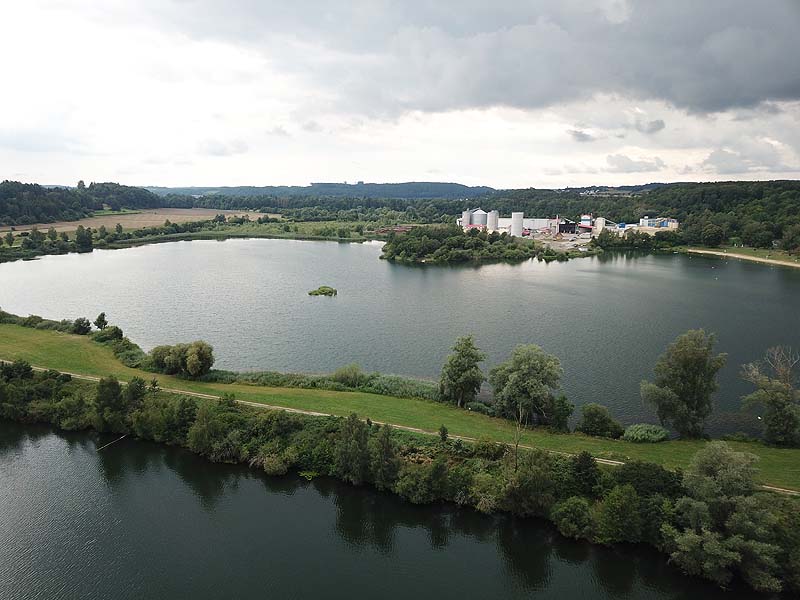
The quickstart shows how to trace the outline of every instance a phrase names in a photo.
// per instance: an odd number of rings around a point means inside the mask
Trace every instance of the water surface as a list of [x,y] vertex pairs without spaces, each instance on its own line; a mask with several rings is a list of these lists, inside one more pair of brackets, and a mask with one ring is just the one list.
[[124,440],[97,452],[97,448],[117,437],[82,434],[55,434],[50,429],[0,422],[0,599],[9,600],[49,599],[360,598],[529,598],[561,600],[575,598],[649,600],[694,598],[736,600],[752,597],[742,590],[723,593],[707,583],[680,575],[662,556],[645,547],[606,548],[563,539],[546,523],[500,516],[490,517],[449,506],[417,507],[390,496],[324,479],[308,482],[292,476],[274,479],[241,467],[210,464],[182,449]]
[[[741,396],[750,390],[737,376],[741,364],[758,359],[768,347],[782,343],[800,347],[800,270],[705,257],[677,255],[628,256],[620,254],[548,264],[533,260],[520,264],[444,267],[407,267],[379,260],[380,245],[257,239],[168,243],[117,251],[105,250],[0,265],[0,307],[18,314],[34,313],[53,319],[93,316],[103,311],[143,348],[203,338],[213,344],[220,368],[324,372],[355,361],[368,370],[435,378],[456,336],[472,333],[488,355],[487,368],[506,358],[517,343],[536,343],[560,357],[564,367],[563,390],[576,405],[593,401],[607,404],[625,424],[654,418],[650,408],[642,406],[638,391],[640,380],[652,377],[653,364],[669,342],[688,329],[701,327],[718,334],[718,350],[729,353],[711,429],[714,433],[754,429],[755,417],[738,414]],[[321,284],[339,288],[336,298],[307,296]]]

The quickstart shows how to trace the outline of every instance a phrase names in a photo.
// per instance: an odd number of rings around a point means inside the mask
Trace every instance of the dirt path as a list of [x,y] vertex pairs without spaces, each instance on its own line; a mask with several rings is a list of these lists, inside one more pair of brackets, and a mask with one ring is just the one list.
[[787,267],[800,268],[800,262],[791,262],[764,258],[730,252],[712,250],[694,249],[690,248],[686,251],[691,254],[710,255],[730,258],[734,258],[748,261]]
[[[276,410],[312,416],[338,416],[332,414],[241,400],[236,400],[238,404],[269,410]],[[388,423],[372,420],[377,424],[390,426],[397,429],[430,436],[438,436],[439,432],[392,423]],[[221,400],[222,396],[169,388],[159,388],[163,391],[171,393],[213,400]],[[795,496],[800,496],[800,491],[761,484],[760,488],[768,491]],[[57,372],[68,375],[76,379],[96,382],[100,381],[100,377],[72,373],[64,371]],[[620,466],[626,464],[622,461],[594,457],[597,463],[612,466]],[[471,437],[452,434],[450,438],[477,444],[479,440]],[[564,456],[575,456],[575,454],[544,449],[545,452]],[[520,448],[531,450],[543,450],[534,446],[520,444]],[[51,370],[42,367],[32,366],[35,371],[46,371]],[[11,362],[0,359],[0,363],[7,363]],[[126,381],[119,382],[125,386]]]

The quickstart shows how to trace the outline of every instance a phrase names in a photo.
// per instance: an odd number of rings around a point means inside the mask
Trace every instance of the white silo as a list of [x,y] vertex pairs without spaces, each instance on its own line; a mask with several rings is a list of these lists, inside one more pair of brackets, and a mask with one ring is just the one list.
[[479,208],[472,212],[471,225],[478,225],[487,226],[487,213]]
[[519,237],[522,236],[524,212],[511,212],[511,220],[510,235]]
[[488,213],[487,220],[487,231],[492,232],[497,231],[499,227],[499,213],[497,210],[493,210]]
[[598,235],[604,231],[606,224],[606,219],[602,217],[596,217],[594,224],[593,234]]
[[462,211],[461,224],[462,227],[466,227],[470,225],[471,223],[471,211],[469,210]]

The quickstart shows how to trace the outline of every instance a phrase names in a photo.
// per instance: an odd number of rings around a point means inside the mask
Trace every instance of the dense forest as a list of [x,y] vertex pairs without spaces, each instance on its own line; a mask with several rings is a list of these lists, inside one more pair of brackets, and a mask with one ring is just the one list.
[[87,216],[93,211],[107,207],[113,210],[119,210],[123,208],[149,208],[161,206],[159,197],[141,188],[120,185],[115,183],[92,183],[87,187],[81,181],[76,188],[52,187],[3,180],[0,184],[0,225],[23,225],[68,220],[77,220]]
[[465,235],[461,228],[452,223],[452,225],[433,227],[417,227],[406,233],[391,233],[383,249],[382,259],[404,263],[451,263],[477,260],[490,261],[512,261],[529,259],[535,256],[537,251],[533,241],[514,238],[505,233],[479,231],[475,228]]
[[521,210],[528,216],[546,217],[560,215],[571,219],[588,212],[616,222],[637,222],[642,216],[670,216],[681,221],[680,238],[673,243],[713,246],[727,244],[769,248],[777,246],[793,252],[800,250],[800,181],[771,181],[659,184],[614,188],[549,190],[545,189],[494,190],[440,183],[379,184],[315,184],[309,187],[260,188],[156,188],[161,196],[144,189],[105,183],[75,189],[53,188],[7,181],[0,184],[0,224],[14,225],[79,218],[105,205],[113,209],[154,207],[232,209],[248,209],[280,214],[294,221],[339,221],[395,219],[399,222],[424,223],[450,222],[465,209],[477,206],[499,210],[502,215]]

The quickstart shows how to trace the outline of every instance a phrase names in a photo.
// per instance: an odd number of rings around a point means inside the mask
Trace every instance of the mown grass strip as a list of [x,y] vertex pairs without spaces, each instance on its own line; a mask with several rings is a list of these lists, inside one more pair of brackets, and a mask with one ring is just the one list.
[[[7,360],[25,360],[36,365],[83,375],[102,376],[112,375],[126,381],[137,375],[149,380],[156,377],[162,387],[214,395],[233,393],[238,400],[344,416],[353,412],[376,421],[435,431],[444,423],[452,434],[474,438],[487,438],[506,443],[513,443],[515,426],[507,421],[456,409],[452,406],[416,399],[398,398],[365,393],[291,388],[277,388],[238,384],[204,383],[163,375],[158,375],[126,367],[117,361],[109,349],[93,342],[87,337],[1,324],[0,329],[0,358]],[[635,444],[623,441],[589,437],[581,434],[556,434],[539,429],[525,432],[521,440],[523,444],[557,452],[576,453],[586,450],[597,457],[623,461],[644,460],[661,464],[669,468],[685,468],[695,453],[704,445],[705,441],[672,441],[655,444]],[[800,449],[784,449],[772,448],[759,443],[729,442],[735,450],[751,452],[760,457],[760,483],[800,491]]]

